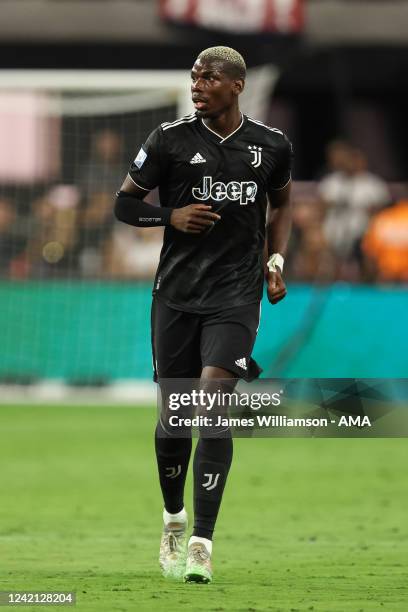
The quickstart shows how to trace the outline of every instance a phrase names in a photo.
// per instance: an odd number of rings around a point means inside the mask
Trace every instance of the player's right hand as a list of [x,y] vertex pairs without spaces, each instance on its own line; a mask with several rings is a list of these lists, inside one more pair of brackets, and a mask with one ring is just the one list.
[[212,206],[197,204],[191,204],[184,207],[173,209],[170,219],[170,224],[178,230],[186,233],[199,234],[215,224],[221,217],[217,213],[211,212]]

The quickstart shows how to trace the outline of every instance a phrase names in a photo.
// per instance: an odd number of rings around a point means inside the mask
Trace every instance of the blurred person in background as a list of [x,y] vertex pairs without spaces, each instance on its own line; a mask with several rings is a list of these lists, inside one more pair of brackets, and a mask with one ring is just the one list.
[[20,222],[17,224],[17,217],[15,209],[11,201],[4,198],[0,198],[0,275],[3,277],[18,276],[18,257],[24,249],[27,240]]
[[159,261],[160,253],[163,241],[163,232],[162,228],[152,228],[141,230],[138,228],[133,228],[119,223],[114,229],[111,239],[106,245],[104,270],[107,276],[113,278],[131,278],[141,280],[153,279],[155,275]]
[[359,255],[359,243],[368,225],[370,218],[374,212],[385,206],[392,200],[386,183],[379,177],[368,171],[368,166],[366,157],[362,151],[343,142],[337,142],[330,144],[327,151],[328,159],[328,166],[333,170],[321,180],[318,186],[318,193],[327,207],[326,217],[324,223],[324,233],[329,244],[341,263],[340,275],[348,280],[358,280],[360,272]]
[[106,253],[112,238],[112,224],[111,193],[118,189],[118,178],[124,169],[121,160],[123,145],[120,135],[111,129],[105,129],[94,134],[92,138],[91,156],[89,160],[83,164],[77,182],[82,194],[82,201],[79,226],[79,265],[81,273],[85,276],[97,276],[104,275],[106,271],[104,266]]
[[35,201],[32,206],[31,233],[26,252],[26,260],[29,274],[37,277],[50,276],[57,274],[65,274],[76,272],[76,254],[78,210],[80,199],[80,194],[77,188],[71,185],[56,185]]
[[373,218],[362,242],[362,251],[365,257],[365,268],[368,278],[379,281],[398,282],[408,282],[408,199],[404,199],[390,207],[377,213]]
[[326,148],[326,171],[323,176],[327,175],[326,178],[333,176],[337,176],[337,172],[341,174],[347,171],[349,163],[350,154],[352,153],[352,148],[348,142],[341,140],[334,140],[329,143]]
[[81,274],[85,276],[99,276],[105,274],[104,261],[105,253],[112,238],[113,231],[111,203],[111,194],[100,191],[89,195],[89,196],[80,212],[78,246],[78,261]]
[[123,145],[121,136],[111,128],[96,132],[92,137],[91,150],[91,155],[88,161],[82,164],[76,183],[81,191],[82,195],[85,200],[100,192],[105,193],[110,193],[117,190],[118,186],[118,177],[123,173],[122,155]]
[[313,195],[296,197],[293,202],[293,222],[292,231],[288,254],[288,275],[292,280],[316,282],[332,281],[336,274],[336,260],[324,234],[322,225],[325,212],[325,208],[321,199]]

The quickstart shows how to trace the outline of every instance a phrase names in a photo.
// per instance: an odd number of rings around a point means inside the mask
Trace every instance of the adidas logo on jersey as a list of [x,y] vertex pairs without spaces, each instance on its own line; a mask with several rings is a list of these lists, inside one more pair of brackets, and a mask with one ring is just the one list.
[[247,370],[247,366],[246,359],[244,356],[243,358],[237,359],[235,362],[236,365],[241,368],[245,370]]
[[190,161],[190,164],[195,164],[206,163],[206,161],[199,152],[197,152]]

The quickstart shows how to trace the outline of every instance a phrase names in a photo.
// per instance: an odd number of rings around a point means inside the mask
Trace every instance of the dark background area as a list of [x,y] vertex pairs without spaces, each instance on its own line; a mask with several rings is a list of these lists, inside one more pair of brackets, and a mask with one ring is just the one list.
[[[201,49],[214,44],[227,44],[238,48],[245,55],[249,67],[265,63],[274,63],[280,66],[281,74],[275,89],[269,120],[273,123],[273,105],[277,103],[290,111],[290,122],[284,127],[296,144],[296,158],[295,177],[304,181],[318,178],[323,169],[325,145],[334,138],[345,138],[362,147],[368,156],[372,169],[391,181],[404,181],[408,177],[406,167],[408,132],[406,117],[406,103],[408,91],[408,48],[400,45],[315,45],[305,42],[301,38],[276,36],[267,39],[227,35],[223,36],[200,32],[192,43],[190,35],[177,28],[182,43],[163,42],[134,44],[78,43],[73,44],[43,43],[0,44],[0,68],[116,69],[188,69]],[[355,109],[362,107],[376,113],[376,121],[371,130],[368,123],[360,134],[361,118],[357,126],[349,119]],[[378,121],[382,126],[384,134],[378,132]]]

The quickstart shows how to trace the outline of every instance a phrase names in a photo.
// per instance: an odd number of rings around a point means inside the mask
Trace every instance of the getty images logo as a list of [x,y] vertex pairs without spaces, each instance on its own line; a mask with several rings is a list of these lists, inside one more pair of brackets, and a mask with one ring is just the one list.
[[208,200],[210,199],[219,202],[227,199],[231,201],[239,201],[241,205],[246,205],[250,202],[254,203],[258,187],[256,183],[252,181],[240,182],[236,181],[232,181],[226,184],[219,181],[213,183],[213,179],[209,176],[203,177],[201,185],[192,189],[193,197],[199,200]]

